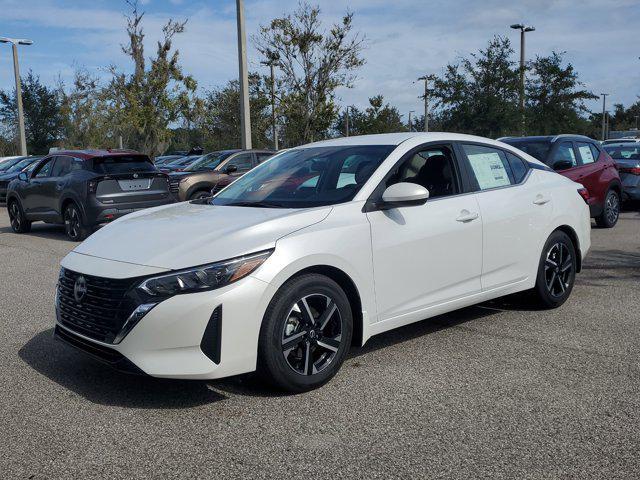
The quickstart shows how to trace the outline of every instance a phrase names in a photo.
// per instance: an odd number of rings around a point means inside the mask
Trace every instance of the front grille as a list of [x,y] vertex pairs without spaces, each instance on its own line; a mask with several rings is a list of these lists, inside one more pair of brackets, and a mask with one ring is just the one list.
[[[137,280],[135,279],[111,279],[81,274],[62,268],[58,284],[58,320],[64,326],[78,333],[99,341],[111,344],[125,322],[136,306],[136,302],[124,296]],[[74,293],[74,288],[76,281],[80,275],[84,277],[86,284],[86,294],[77,302]]]

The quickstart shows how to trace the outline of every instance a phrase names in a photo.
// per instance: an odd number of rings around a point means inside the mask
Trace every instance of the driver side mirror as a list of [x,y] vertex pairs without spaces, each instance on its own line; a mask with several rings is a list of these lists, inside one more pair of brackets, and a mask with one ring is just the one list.
[[226,169],[224,170],[226,174],[230,174],[236,172],[238,169],[236,165],[232,164],[231,164],[224,168]]
[[20,172],[18,175],[18,179],[22,181],[28,181],[28,174],[25,172]]
[[573,163],[571,161],[567,160],[557,160],[553,165],[553,170],[558,171],[565,170],[569,169],[573,167]]
[[418,184],[405,182],[401,182],[390,186],[385,190],[382,196],[382,203],[380,206],[382,209],[397,208],[397,207],[423,205],[429,197],[429,191],[424,187]]

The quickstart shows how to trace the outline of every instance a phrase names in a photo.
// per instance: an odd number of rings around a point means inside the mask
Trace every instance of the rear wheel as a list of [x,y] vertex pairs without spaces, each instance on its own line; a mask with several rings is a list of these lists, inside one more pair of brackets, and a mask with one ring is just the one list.
[[554,231],[545,244],[541,256],[537,275],[536,284],[533,290],[538,304],[547,308],[557,308],[565,302],[572,291],[575,279],[577,262],[575,246],[567,234],[561,231]]
[[619,218],[620,206],[620,198],[618,194],[615,190],[609,190],[605,197],[604,208],[602,213],[597,217],[595,218],[597,226],[604,228],[611,228],[615,226]]
[[13,199],[9,201],[8,208],[9,217],[12,230],[17,233],[28,233],[31,229],[31,222],[26,219],[26,217],[18,200]]
[[212,196],[210,192],[205,190],[201,190],[203,191],[198,191],[191,194],[190,199],[191,200],[198,200],[202,199],[209,198]]
[[321,386],[332,378],[340,368],[350,347],[353,328],[352,314],[349,302],[343,290],[332,280],[324,275],[308,274],[293,279],[283,285],[273,298],[267,310],[260,333],[258,367],[259,371],[268,382],[277,387],[288,391],[299,392],[310,390]]
[[65,232],[69,239],[73,241],[83,241],[90,233],[90,229],[83,224],[82,218],[79,209],[75,204],[71,203],[64,209],[64,218]]

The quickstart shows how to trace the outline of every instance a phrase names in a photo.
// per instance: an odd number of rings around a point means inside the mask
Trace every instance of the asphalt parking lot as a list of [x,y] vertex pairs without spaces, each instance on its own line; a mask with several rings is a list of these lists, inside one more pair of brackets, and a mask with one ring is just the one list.
[[337,377],[323,389],[296,396],[285,396],[263,388],[249,376],[214,382],[167,381],[119,374],[52,340],[54,290],[61,258],[74,247],[60,228],[35,223],[31,235],[13,235],[4,206],[0,209],[0,364],[2,383],[0,390],[0,478],[294,478],[299,476],[383,478],[407,476],[437,478],[640,478],[640,211],[624,212],[615,230],[592,229],[592,248],[569,302],[556,311],[534,311],[518,298],[510,298],[438,317],[373,338],[364,348],[354,350]]

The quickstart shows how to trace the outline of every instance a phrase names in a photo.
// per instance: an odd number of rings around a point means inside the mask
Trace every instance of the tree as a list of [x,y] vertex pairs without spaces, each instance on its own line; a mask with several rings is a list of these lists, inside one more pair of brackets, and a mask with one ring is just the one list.
[[[48,153],[49,148],[53,146],[62,135],[62,117],[60,111],[60,101],[56,89],[47,87],[40,82],[40,78],[29,71],[26,77],[21,78],[23,109],[24,113],[26,142],[30,153]],[[11,92],[0,91],[0,119],[8,133],[12,132],[13,136],[17,137],[17,118],[16,95],[15,90]]]
[[61,112],[63,119],[64,142],[66,148],[99,148],[114,147],[117,141],[114,136],[109,119],[106,114],[107,108],[107,92],[101,87],[98,79],[85,70],[79,69],[75,73],[73,85],[69,92],[65,91],[64,84],[59,87],[61,102]]
[[328,32],[323,31],[319,7],[303,3],[293,14],[272,20],[269,25],[260,27],[259,35],[252,37],[256,47],[267,61],[277,58],[279,102],[279,112],[285,144],[291,146],[326,137],[339,111],[335,101],[336,90],[340,87],[352,88],[355,77],[355,70],[365,63],[361,55],[365,40],[359,33],[353,33],[353,13],[345,13],[341,22],[332,26]]
[[[241,144],[240,131],[240,114],[239,107],[240,97],[238,80],[231,80],[224,87],[211,90],[205,93],[200,111],[194,114],[192,121],[192,128],[184,128],[179,130],[179,136],[172,144],[172,148],[186,148],[190,145],[198,144],[209,150],[216,150],[234,148],[239,148]],[[271,146],[271,140],[268,135],[270,128],[271,121],[269,109],[270,99],[266,91],[267,87],[262,77],[252,72],[249,76],[249,93],[251,108],[251,120],[252,144],[257,148],[267,148]]]
[[163,27],[163,39],[157,43],[156,56],[150,59],[150,64],[147,69],[143,43],[144,35],[141,23],[145,12],[139,12],[137,1],[127,1],[133,11],[127,16],[127,31],[129,38],[129,44],[122,46],[122,51],[131,58],[134,68],[133,74],[119,73],[115,67],[111,67],[112,78],[107,88],[110,96],[108,100],[109,113],[116,128],[115,135],[122,135],[126,146],[154,156],[164,151],[169,143],[171,132],[169,126],[179,120],[184,111],[184,106],[189,103],[190,94],[196,91],[197,84],[193,78],[183,74],[178,61],[180,52],[172,50],[172,39],[184,31],[186,22],[177,22],[171,19]]
[[[399,112],[397,108],[384,103],[384,99],[382,95],[377,95],[369,99],[369,105],[363,112],[355,107],[350,107],[349,112],[349,117],[350,135],[356,135],[386,133],[406,131],[406,127],[403,123]],[[345,130],[345,123],[346,111],[337,118],[334,128],[338,134],[344,134]]]
[[446,65],[444,74],[435,78],[428,95],[436,100],[435,113],[445,130],[475,134],[490,137],[496,137],[517,131],[519,123],[518,100],[518,86],[519,72],[512,58],[514,52],[507,38],[495,36],[485,49],[462,59],[459,63]]
[[552,52],[548,57],[538,57],[529,63],[528,69],[532,72],[527,78],[526,89],[526,110],[527,130],[530,134],[545,135],[564,133],[582,132],[587,125],[584,117],[588,110],[584,104],[585,100],[597,99],[598,97],[591,92],[582,88],[583,84],[578,79],[578,75],[571,64],[563,65],[563,53]]

